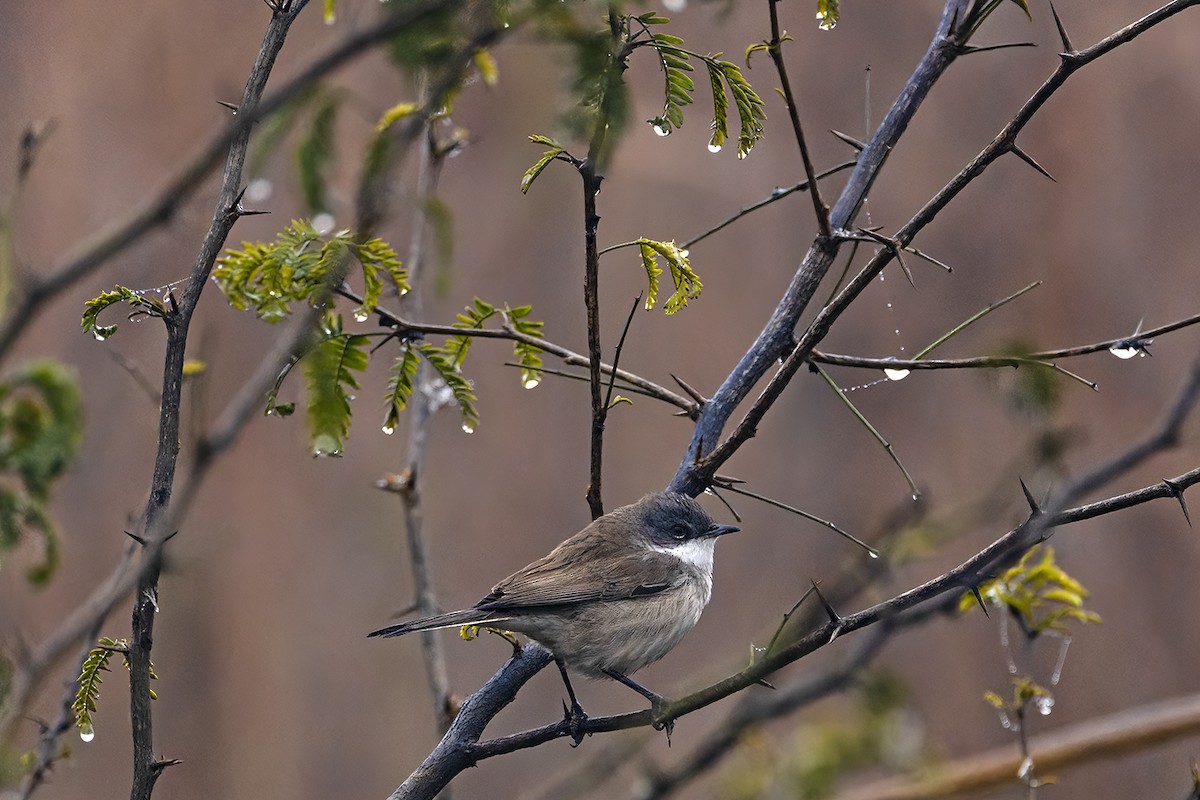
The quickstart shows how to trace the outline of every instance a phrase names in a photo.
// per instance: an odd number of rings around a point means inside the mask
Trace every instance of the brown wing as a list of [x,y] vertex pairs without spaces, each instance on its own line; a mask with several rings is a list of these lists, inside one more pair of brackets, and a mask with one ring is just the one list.
[[[670,556],[640,550],[635,553],[624,536],[607,536],[599,529],[599,524],[621,524],[603,518],[564,542],[548,555],[530,564],[497,584],[491,593],[477,603],[475,608],[490,609],[572,604],[603,599],[607,600],[649,595],[668,589],[670,584],[662,582],[662,576],[673,564]],[[607,563],[608,568],[596,569],[596,563]]]

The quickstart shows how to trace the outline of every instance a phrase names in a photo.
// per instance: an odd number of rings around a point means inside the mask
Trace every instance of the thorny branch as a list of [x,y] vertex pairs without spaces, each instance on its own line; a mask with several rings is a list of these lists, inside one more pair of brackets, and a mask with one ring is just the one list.
[[[298,316],[196,447],[187,464],[186,477],[171,497],[170,486],[160,482],[156,467],[155,486],[167,490],[157,501],[152,493],[151,506],[156,509],[154,536],[147,519],[141,538],[144,543],[141,561],[134,557],[139,545],[130,540],[107,578],[40,644],[16,658],[9,688],[0,707],[0,744],[10,741],[23,714],[50,673],[72,649],[95,640],[94,631],[130,591],[160,568],[164,535],[176,531],[216,458],[230,447],[245,424],[262,409],[262,400],[282,369],[303,350],[320,313],[311,308]],[[227,172],[217,206],[217,223],[232,225],[239,211],[227,204],[236,197],[237,183],[228,172],[238,149],[236,172],[245,156],[245,140],[254,122],[276,109],[321,77],[420,19],[447,6],[447,0],[416,0],[372,26],[356,33],[270,95],[259,99],[266,75],[258,72],[265,64],[261,53],[235,122],[203,148],[201,155],[191,161],[163,191],[129,216],[101,234],[39,282],[31,286],[0,329],[0,356],[15,341],[30,316],[46,301],[165,220],[180,201],[191,193],[224,153],[227,159]],[[184,302],[180,302],[176,318],[167,322],[175,329],[174,368],[169,363],[164,374],[164,388],[174,385],[174,436],[160,432],[160,456],[178,452],[178,419],[181,372]],[[209,233],[189,284],[186,313],[189,319],[205,280],[193,280],[206,262],[209,270],[224,241]],[[292,20],[308,0],[294,0],[282,15]],[[279,47],[272,37],[279,32],[275,18],[263,46]],[[397,132],[398,142],[407,145],[418,129]],[[139,594],[139,602],[155,596]],[[78,660],[72,675],[79,674]]]
[[[1003,152],[1016,152],[1014,136],[1073,71],[1199,0],[1177,0],[1088,50],[1064,54],[1063,64],[1016,116],[1000,137],[909,223],[819,315],[797,344],[793,329],[843,243],[853,238],[849,231],[863,201],[892,147],[899,139],[930,89],[967,45],[959,22],[967,17],[965,0],[948,0],[932,44],[880,126],[861,152],[848,183],[830,213],[831,234],[817,237],[761,334],[713,397],[701,407],[691,444],[668,488],[695,494],[707,486],[716,470],[754,433],[756,426],[838,316],[893,256],[957,193]],[[951,571],[880,604],[829,623],[739,673],[669,705],[655,720],[650,711],[586,720],[584,732],[620,729],[671,720],[749,687],[772,672],[828,644],[834,637],[883,622],[894,626],[951,592],[972,588],[991,571],[1011,562],[1079,509],[1066,510],[1066,504],[1116,478],[1151,453],[1173,444],[1184,415],[1196,402],[1200,378],[1199,364],[1167,421],[1154,435],[1062,491],[1055,503]],[[515,696],[516,689],[550,661],[547,654],[527,645],[470,698],[442,741],[392,797],[431,797],[457,774],[480,759],[543,743],[569,734],[567,721],[484,742],[478,740],[489,720]],[[731,435],[720,443],[720,433],[734,410],[773,364],[785,355],[784,363]],[[1186,486],[1177,479],[1169,484],[1177,498]]]

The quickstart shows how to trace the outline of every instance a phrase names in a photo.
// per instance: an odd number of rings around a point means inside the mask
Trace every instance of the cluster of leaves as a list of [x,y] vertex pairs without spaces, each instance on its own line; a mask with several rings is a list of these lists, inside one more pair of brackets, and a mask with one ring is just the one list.
[[[1072,620],[1084,623],[1099,623],[1101,619],[1098,614],[1083,607],[1088,591],[1056,564],[1053,546],[1039,545],[1025,554],[1019,562],[996,578],[979,587],[980,595],[986,600],[1006,608],[1030,636],[1050,631],[1068,633],[1067,622]],[[960,601],[960,610],[966,610],[976,604],[973,594],[967,594]]]
[[[98,646],[91,649],[83,664],[77,683],[77,690],[72,706],[77,726],[83,739],[90,742],[95,732],[92,715],[97,712],[97,704],[103,679],[101,673],[109,670],[108,664],[114,653],[122,653],[122,665],[128,670],[130,666],[127,655],[129,643],[127,639],[114,639],[103,637],[98,640]],[[157,680],[157,676],[151,663],[149,670],[150,679]],[[151,688],[150,693],[151,699],[158,699],[156,694]]]
[[0,475],[14,477],[0,483],[0,558],[17,543],[26,529],[41,535],[43,555],[40,562],[29,568],[26,575],[31,582],[41,584],[48,580],[57,564],[58,540],[46,508],[54,481],[70,466],[82,441],[82,403],[76,380],[61,366],[52,362],[37,362],[0,382]]
[[[424,342],[405,341],[403,351],[394,363],[388,385],[387,408],[384,431],[389,434],[395,429],[400,415],[410,400],[416,384],[420,361],[424,358],[450,390],[461,412],[463,431],[472,432],[478,424],[479,419],[471,384],[462,377],[462,368],[474,337],[468,332],[461,335],[449,337],[441,348]],[[482,329],[487,322],[497,317],[503,319],[505,326],[530,338],[541,338],[543,322],[530,319],[531,307],[498,307],[475,297],[473,304],[458,314],[453,327],[469,331]],[[539,348],[530,342],[518,340],[514,342],[514,355],[521,370],[522,386],[533,389],[540,381],[542,361]]]
[[348,230],[339,231],[325,240],[309,221],[295,220],[270,243],[243,243],[242,250],[229,250],[219,261],[212,274],[231,305],[242,310],[253,309],[258,316],[270,322],[277,322],[289,315],[291,302],[320,298],[340,285],[346,260],[352,255],[361,267],[364,291],[362,304],[353,312],[356,319],[364,322],[375,309],[381,296],[386,275],[401,296],[409,290],[408,276],[394,250],[379,238],[359,240]]
[[[650,47],[657,53],[665,78],[663,114],[648,121],[660,135],[669,135],[674,129],[683,125],[683,107],[692,103],[695,85],[688,73],[693,72],[691,58],[702,62],[706,68],[713,97],[713,117],[710,124],[712,132],[709,149],[716,153],[722,148],[729,135],[727,90],[734,100],[740,123],[737,152],[738,158],[744,158],[763,135],[766,116],[763,101],[750,85],[736,64],[721,59],[722,54],[702,55],[683,48],[684,41],[675,35],[654,32],[648,41],[637,45]],[[665,24],[669,19],[648,13],[635,18],[645,26]]]
[[[345,330],[340,316],[331,311],[324,315],[316,339],[310,347],[281,373],[267,399],[266,413],[289,417],[295,410],[295,403],[278,403],[277,398],[284,380],[297,363],[302,363],[308,396],[307,418],[311,444],[315,456],[341,455],[351,424],[353,392],[359,389],[357,374],[368,369],[370,336]],[[449,337],[441,347],[412,337],[401,336],[402,350],[393,362],[385,399],[386,408],[383,432],[390,434],[398,427],[400,415],[417,390],[420,363],[426,362],[447,390],[460,411],[463,431],[472,432],[480,421],[472,385],[463,375],[462,369],[472,338],[466,331],[481,329],[488,320],[499,315],[512,330],[531,338],[540,338],[542,323],[528,318],[531,310],[529,306],[515,308],[497,307],[476,298],[453,325],[465,331],[463,335]],[[526,341],[515,341],[514,348],[524,386],[531,388],[538,383],[542,363],[538,347]]]
[[659,287],[658,279],[662,273],[657,260],[660,256],[667,262],[675,289],[664,305],[665,314],[671,315],[685,307],[689,300],[698,298],[704,285],[691,267],[688,258],[688,251],[679,248],[674,241],[655,241],[643,237],[636,240],[648,278],[649,285],[645,306],[646,310],[652,309],[657,302]]
[[165,302],[151,293],[118,285],[112,291],[105,291],[96,297],[85,302],[85,310],[81,320],[81,326],[84,332],[91,333],[97,341],[104,341],[116,332],[118,325],[100,325],[98,319],[100,313],[110,306],[123,302],[127,303],[132,310],[128,318],[131,320],[146,316],[164,318],[170,313]]

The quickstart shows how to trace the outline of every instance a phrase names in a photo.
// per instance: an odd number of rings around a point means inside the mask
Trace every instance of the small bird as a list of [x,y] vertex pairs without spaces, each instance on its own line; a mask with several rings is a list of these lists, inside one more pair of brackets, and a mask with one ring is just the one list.
[[568,715],[576,745],[583,739],[578,726],[587,719],[570,683],[568,667],[590,678],[609,677],[622,683],[649,699],[656,712],[665,702],[663,698],[630,679],[628,675],[662,658],[695,626],[711,596],[715,538],[740,528],[716,523],[693,498],[679,493],[659,492],[601,516],[547,554],[496,584],[492,591],[471,608],[424,618],[375,630],[369,636],[392,637],[418,631],[469,625],[493,626],[525,634],[551,653],[559,669],[572,704]]

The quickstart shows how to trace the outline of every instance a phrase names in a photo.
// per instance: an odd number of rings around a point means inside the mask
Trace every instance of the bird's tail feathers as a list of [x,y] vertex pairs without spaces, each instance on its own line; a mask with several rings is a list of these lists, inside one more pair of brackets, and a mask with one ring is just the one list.
[[481,609],[468,609],[432,616],[386,627],[369,633],[367,637],[394,637],[418,631],[457,627],[464,625],[485,625],[504,621],[507,617],[499,616],[495,612]]

